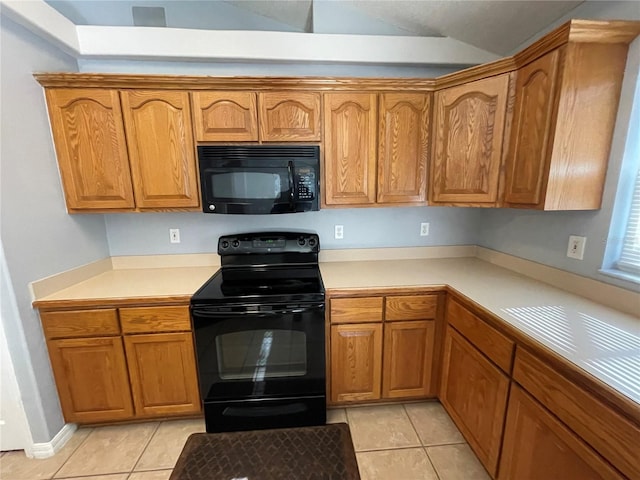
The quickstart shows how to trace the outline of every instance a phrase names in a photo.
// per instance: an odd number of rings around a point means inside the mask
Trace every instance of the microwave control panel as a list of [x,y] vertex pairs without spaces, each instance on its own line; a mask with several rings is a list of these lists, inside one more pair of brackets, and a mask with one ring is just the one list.
[[296,171],[296,180],[297,198],[300,200],[312,200],[316,197],[317,191],[317,179],[314,170],[310,168],[298,168]]

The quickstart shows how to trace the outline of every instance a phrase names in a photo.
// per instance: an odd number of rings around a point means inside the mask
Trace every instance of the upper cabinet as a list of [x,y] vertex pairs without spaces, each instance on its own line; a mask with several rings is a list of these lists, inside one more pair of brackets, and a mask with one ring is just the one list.
[[326,205],[374,204],[376,199],[376,167],[377,95],[366,93],[332,93],[324,95],[325,146],[324,153],[324,193]]
[[196,129],[196,141],[258,141],[258,134],[256,92],[251,92],[202,91],[192,93],[194,113],[194,121]]
[[321,137],[320,100],[320,94],[313,92],[265,92],[259,94],[259,114],[260,140],[267,142],[302,141],[320,141]]
[[628,47],[625,43],[586,43],[571,42],[525,65],[518,70],[516,101],[512,133],[506,165],[505,206],[551,210],[584,210],[600,208],[611,143]]
[[380,95],[380,128],[378,138],[378,179],[377,203],[426,202],[427,163],[429,147],[429,122],[431,111],[431,95],[422,93],[386,93]]
[[55,145],[67,204],[68,211],[98,208],[105,209],[130,209],[135,206],[119,98],[117,91],[104,89],[83,89],[65,88],[63,89],[47,89],[46,95]]
[[489,206],[494,206],[498,203],[499,181],[502,159],[502,148],[509,91],[509,73],[437,91],[435,95],[434,142],[434,155],[431,163],[430,182],[430,201],[434,204],[455,204]]
[[255,142],[259,141],[268,142],[304,142],[309,141],[318,142],[321,138],[321,121],[320,94],[315,92],[266,92],[260,93],[244,91],[200,91],[192,93],[196,139],[203,142],[237,142],[244,141]]
[[199,203],[195,151],[192,134],[192,127],[188,93],[168,91],[132,91],[122,91],[122,104],[136,201],[136,205],[141,208],[197,207]]

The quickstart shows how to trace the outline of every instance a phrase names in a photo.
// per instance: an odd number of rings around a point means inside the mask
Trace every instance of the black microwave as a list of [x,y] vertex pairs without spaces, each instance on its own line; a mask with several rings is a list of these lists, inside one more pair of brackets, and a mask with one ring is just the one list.
[[319,146],[301,145],[199,145],[198,155],[203,211],[207,213],[232,214],[272,214],[314,211],[319,209]]

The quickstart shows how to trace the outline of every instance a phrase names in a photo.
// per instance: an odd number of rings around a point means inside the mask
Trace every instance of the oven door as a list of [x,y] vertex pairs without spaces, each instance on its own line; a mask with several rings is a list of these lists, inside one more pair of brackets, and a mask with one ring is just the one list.
[[201,395],[204,401],[213,400],[270,398],[325,394],[325,346],[324,303],[306,305],[258,305],[238,307],[192,306],[192,314],[197,354]]
[[257,214],[286,213],[296,211],[295,200],[293,162],[244,160],[242,161],[222,161],[220,166],[209,166],[202,168],[200,173],[203,202],[203,211],[209,213],[240,214]]

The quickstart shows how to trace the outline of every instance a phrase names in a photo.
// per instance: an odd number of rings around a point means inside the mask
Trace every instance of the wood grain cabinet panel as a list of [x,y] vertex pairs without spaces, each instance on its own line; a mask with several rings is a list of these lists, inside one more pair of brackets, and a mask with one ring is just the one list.
[[200,411],[200,402],[192,334],[187,332],[124,336],[124,338],[135,408],[137,416],[158,416],[174,414],[196,413]]
[[115,336],[120,334],[120,326],[118,320],[118,315],[116,309],[97,309],[93,310],[64,311],[50,312],[41,312],[40,316],[46,338],[50,339],[56,338],[92,337],[101,336]]
[[258,141],[257,104],[256,92],[203,91],[191,93],[193,103],[195,128],[197,141]]
[[439,295],[408,295],[406,296],[387,296],[385,299],[385,321],[419,320],[434,319],[437,314]]
[[335,298],[330,300],[330,309],[331,323],[355,323],[362,322],[367,323],[383,321],[383,297],[359,297],[357,298]]
[[324,160],[324,186],[325,204],[330,205],[374,204],[376,200],[377,95],[365,93],[324,93],[324,131],[325,137]]
[[378,180],[377,203],[389,203],[426,202],[427,168],[431,107],[431,95],[422,93],[386,93],[380,95],[380,126],[378,156]]
[[522,480],[559,479],[594,480],[608,479],[615,480],[623,478],[606,462],[575,435],[518,386],[513,384],[511,388],[498,480]]
[[46,89],[46,95],[52,130],[68,210],[115,209],[133,209],[135,204],[120,103],[117,91],[105,89],[92,89],[63,88],[63,89]]
[[437,91],[435,95],[434,154],[431,164],[430,179],[430,203],[461,204],[472,204],[493,206],[497,203],[500,171],[502,163],[502,148],[507,104],[509,92],[509,74],[504,74]]
[[516,93],[516,103],[510,147],[506,162],[505,206],[548,210],[587,210],[600,208],[619,100],[628,47],[625,43],[587,43],[571,42],[550,52],[519,69]]
[[321,141],[321,101],[319,93],[309,92],[265,92],[259,94],[259,120],[260,140],[265,142],[276,141]]
[[442,377],[440,391],[441,402],[489,473],[495,478],[505,416],[509,386],[509,378],[496,367],[465,339],[452,328],[448,326],[445,335]]
[[166,332],[187,331],[191,331],[191,320],[188,306],[167,306],[163,307],[146,307],[124,308],[120,308],[120,317],[123,333],[127,334],[136,333],[151,333]]
[[369,324],[348,324],[331,326],[331,402],[337,402],[363,401],[379,399],[381,394],[382,342],[382,323],[373,323]]
[[163,208],[198,207],[199,199],[195,153],[188,93],[177,91],[144,91],[128,90],[121,92],[121,96],[136,202],[138,208]]
[[384,324],[383,384],[382,391],[383,398],[425,397],[433,395],[431,378],[435,338],[435,322],[431,320],[423,320],[419,321],[393,322]]
[[102,338],[82,338],[51,340],[48,343],[49,352],[64,417],[67,422],[87,423],[128,419],[134,416],[127,369],[121,337],[104,337]]

